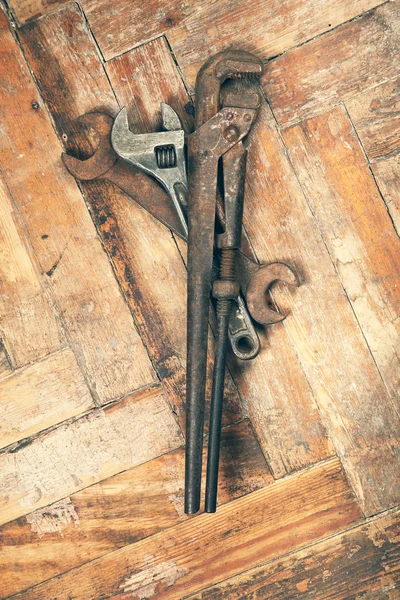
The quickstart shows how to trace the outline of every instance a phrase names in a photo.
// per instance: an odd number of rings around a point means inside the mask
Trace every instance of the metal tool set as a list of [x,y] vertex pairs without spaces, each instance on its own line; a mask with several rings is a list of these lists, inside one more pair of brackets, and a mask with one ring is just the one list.
[[[284,263],[259,264],[242,245],[242,223],[247,151],[243,143],[257,116],[260,100],[257,81],[262,73],[262,62],[250,53],[236,50],[227,50],[217,54],[206,62],[197,75],[195,95],[195,132],[186,135],[174,110],[166,104],[161,105],[163,132],[136,134],[130,131],[126,109],[122,109],[115,119],[103,113],[91,113],[81,116],[80,121],[97,132],[99,140],[98,147],[93,156],[83,161],[64,153],[63,160],[68,171],[79,180],[106,179],[117,185],[175,233],[188,241],[187,387],[186,463],[185,476],[185,511],[189,514],[196,513],[200,506],[208,330],[210,302],[212,296],[216,312],[216,335],[208,446],[205,510],[212,513],[216,511],[219,456],[225,373],[229,345],[238,359],[245,360],[253,359],[259,352],[260,342],[253,322],[266,325],[278,322],[285,318],[267,302],[267,293],[272,283],[279,280],[291,285],[299,285],[295,273]],[[156,185],[152,177],[163,187]]]

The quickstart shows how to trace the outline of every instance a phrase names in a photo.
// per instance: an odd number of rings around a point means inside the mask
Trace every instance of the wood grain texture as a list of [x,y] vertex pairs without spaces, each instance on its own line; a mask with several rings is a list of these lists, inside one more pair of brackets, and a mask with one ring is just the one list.
[[317,544],[310,548],[296,552],[290,556],[270,563],[264,567],[250,571],[220,584],[201,593],[190,596],[190,600],[254,600],[264,598],[270,600],[297,600],[301,598],[305,600],[345,600],[351,598],[365,598],[369,600],[396,600],[400,593],[400,515],[398,511],[372,520],[349,531]]
[[[291,315],[283,322],[293,343],[319,407],[330,436],[343,463],[350,481],[366,513],[371,514],[399,503],[399,488],[395,479],[400,467],[398,449],[399,420],[367,346],[314,218],[293,171],[273,117],[267,105],[263,104],[249,143],[247,180],[248,192],[245,205],[245,224],[259,259],[269,261],[277,256],[289,264],[296,265],[304,283],[294,291],[283,288],[275,296],[282,313]],[[291,366],[287,357],[283,357],[286,371],[290,372]]]
[[[103,181],[83,183],[85,194],[128,301],[157,373],[168,392],[172,407],[178,414],[183,428],[185,424],[185,407],[186,331],[182,325],[186,320],[186,272],[180,255],[170,231],[114,186]],[[79,9],[73,6],[21,28],[21,38],[43,94],[48,102],[60,135],[65,135],[68,150],[82,157],[82,152],[91,152],[90,139],[76,121],[78,116],[91,110],[101,109],[113,114],[117,107],[113,93]],[[161,39],[138,50],[139,54],[129,58],[131,67],[137,71],[135,81],[122,73],[118,76],[115,90],[121,101],[126,102],[121,89],[129,96],[130,112],[138,131],[150,131],[160,125],[160,100],[169,102],[178,109],[185,124],[189,127],[191,118],[183,109],[186,99],[185,91],[165,41]],[[239,395],[231,381],[226,400],[225,423],[238,421],[242,414]],[[55,96],[54,91],[57,81],[63,81],[63,93]],[[210,380],[213,366],[211,360],[208,364]],[[145,102],[139,95],[145,92]],[[132,102],[133,94],[138,103]],[[45,61],[46,69],[40,67]]]
[[104,409],[97,409],[73,422],[64,424],[53,430],[36,438],[27,445],[22,445],[0,455],[0,523],[4,523],[52,503],[103,479],[152,459],[181,445],[182,439],[179,428],[171,414],[168,404],[158,386],[144,390]]
[[398,152],[400,148],[400,77],[377,86],[350,99],[345,103],[354,126],[369,159],[374,161]]
[[120,0],[112,8],[106,0],[83,0],[82,5],[102,52],[107,60],[147,41],[166,34],[188,83],[193,86],[197,72],[203,62],[214,53],[227,47],[233,46],[256,52],[263,57],[275,56],[320,34],[380,4],[380,0],[365,0],[339,1],[334,5],[326,0],[296,2],[289,0],[283,3],[276,0],[224,0],[217,2],[202,1],[183,3],[177,0],[160,0],[145,4]]
[[29,249],[26,233],[24,233],[11,197],[2,177],[0,176],[0,329],[3,342],[13,366],[18,367],[40,358],[58,349],[65,343],[54,311],[49,298],[40,279],[36,262]]
[[400,70],[398,51],[400,40],[400,2],[388,2],[358,19],[343,25],[339,28],[281,56],[268,63],[263,79],[264,90],[279,123],[286,126],[305,119],[324,111],[332,104],[336,104],[398,75]]
[[400,293],[399,279],[400,267],[400,242],[368,166],[356,135],[346,114],[342,109],[338,108],[284,131],[284,139],[288,147],[297,174],[330,255],[335,265],[361,328],[384,381],[400,413]]
[[[258,437],[276,478],[332,455],[333,451],[327,439],[307,383],[284,331],[278,327],[269,329],[268,334],[261,332],[263,348],[260,355],[253,361],[242,363],[233,357],[230,365],[242,396],[247,402]],[[114,89],[122,105],[128,103],[134,131],[148,131],[159,127],[159,106],[161,100],[169,102],[178,112],[189,129],[192,124],[184,110],[184,106],[188,99],[182,84],[178,79],[164,39],[160,38],[128,53],[108,63],[107,70]],[[157,289],[150,289],[152,283],[148,281],[148,295],[155,298],[154,304],[167,323],[173,314],[170,307],[165,307],[165,299],[168,295],[169,276],[165,281],[157,279]],[[184,290],[177,300],[177,334],[182,341],[174,344],[180,349],[184,344],[180,325],[182,317],[186,314],[186,306],[182,301]],[[146,240],[142,237],[146,228],[144,223],[135,234],[135,247],[145,248]],[[281,370],[282,355],[289,355],[294,362],[290,374]],[[132,230],[132,219],[126,214],[120,225],[125,231]],[[294,389],[299,400],[295,407],[291,401]],[[163,248],[163,254],[175,263],[171,250],[167,253]],[[139,244],[139,233],[143,241]]]
[[[1,559],[0,570],[0,597],[8,596],[124,546],[140,540],[188,519],[184,514],[184,450],[179,449],[87,488],[69,497],[5,525],[0,530]],[[219,490],[219,504],[223,504],[270,484],[273,480],[248,422],[244,422],[223,430]]]
[[70,349],[65,349],[29,366],[16,370],[12,374],[0,379],[0,448],[32,435],[51,426],[78,415],[93,407],[93,401],[73,354]]
[[400,236],[400,154],[372,164],[371,167],[385,201],[388,210],[398,235]]
[[3,345],[0,341],[0,375],[2,376],[10,373],[11,371],[11,366],[5,350]]
[[65,170],[60,159],[61,147],[20,50],[8,27],[4,13],[1,13],[0,51],[3,58],[3,76],[0,91],[0,116],[1,124],[0,151],[0,168],[24,219],[33,249],[62,319],[68,341],[94,394],[101,403],[117,398],[153,381],[155,376],[147,354],[136,330],[129,310],[122,296],[111,267],[102,248],[82,197],[75,183]]
[[29,20],[33,20],[48,13],[56,10],[70,1],[68,0],[11,0],[8,5],[17,22],[21,24]]
[[221,507],[216,514],[203,514],[108,555],[25,592],[20,596],[21,600],[67,600],[69,595],[75,600],[99,599],[103,597],[120,599],[157,597],[165,599],[178,599],[206,586],[285,553],[292,551],[321,538],[335,533],[360,519],[359,509],[352,496],[336,459],[332,459],[246,496]]

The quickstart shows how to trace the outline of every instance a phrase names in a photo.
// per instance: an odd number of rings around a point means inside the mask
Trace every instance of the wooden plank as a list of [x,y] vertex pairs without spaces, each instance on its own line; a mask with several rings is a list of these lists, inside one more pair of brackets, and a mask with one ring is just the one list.
[[63,343],[62,335],[48,296],[40,280],[37,266],[27,245],[27,241],[10,195],[1,176],[0,178],[0,327],[2,340],[13,366],[18,367],[35,360],[60,348]]
[[33,20],[48,13],[56,10],[69,2],[71,0],[10,0],[8,4],[12,14],[19,24],[23,23],[29,20]]
[[364,598],[380,600],[394,600],[400,596],[400,513],[397,511],[372,520],[347,532],[295,553],[288,557],[278,560],[258,569],[252,570],[219,584],[200,593],[190,596],[190,600],[231,600],[263,598],[270,600],[298,600],[299,598],[325,600],[344,600],[348,598]]
[[325,242],[342,282],[361,328],[384,381],[399,411],[400,407],[400,314],[400,288],[398,281],[400,270],[400,242],[370,171],[357,137],[345,112],[338,108],[284,131],[284,139],[289,149],[293,164]]
[[[373,514],[398,503],[400,491],[395,477],[399,470],[399,456],[396,446],[398,442],[399,420],[367,346],[314,218],[293,171],[274,119],[267,105],[263,104],[249,144],[247,187],[248,191],[245,207],[245,224],[259,259],[269,261],[278,257],[289,264],[295,264],[304,284],[294,291],[283,288],[275,296],[282,312],[290,315],[283,323],[293,343],[336,449],[343,462],[350,481],[366,513]],[[290,372],[291,366],[283,355],[285,369]]]
[[[264,348],[256,360],[245,364],[232,358],[231,369],[235,371],[241,394],[248,402],[251,416],[264,452],[276,477],[316,462],[333,454],[320,421],[317,409],[292,347],[283,330],[271,336],[272,343],[268,344],[265,334],[261,333]],[[130,116],[136,131],[148,131],[159,127],[159,107],[161,99],[168,102],[178,111],[188,129],[192,125],[183,109],[188,98],[177,76],[165,42],[161,37],[108,63],[107,69],[111,83],[122,105],[129,104]],[[183,289],[175,316],[170,307],[165,308],[165,299],[168,295],[168,287],[171,280],[170,275],[162,286],[159,277],[156,291],[148,288],[146,296],[155,297],[154,304],[166,323],[174,316],[180,341],[175,343],[180,353],[184,352],[184,333],[180,327],[182,316],[186,314],[186,307],[182,300],[184,293]],[[294,364],[290,373],[283,373],[279,366],[282,353],[291,356]],[[147,241],[142,235],[146,229],[143,225],[135,235],[134,242],[130,247],[145,249]],[[132,227],[127,213],[120,221],[127,240]],[[295,388],[299,399],[295,406],[290,400]],[[172,258],[172,250],[166,253],[163,248],[163,256]],[[232,404],[231,395],[227,399]],[[211,363],[208,371],[211,375]],[[142,243],[138,238],[140,233]]]
[[371,165],[372,170],[379,186],[380,190],[383,195],[385,202],[394,225],[399,236],[400,236],[400,154],[397,155],[378,162]]
[[36,433],[51,426],[78,415],[93,407],[92,399],[74,356],[70,349],[65,349],[47,357],[41,361],[15,371],[10,375],[0,379],[0,447],[6,446]]
[[64,425],[10,451],[0,455],[0,523],[4,523],[43,507],[110,476],[143,463],[181,445],[182,439],[179,428],[170,412],[169,405],[157,386],[136,393],[123,400],[104,409],[97,409],[75,421]]
[[69,594],[76,600],[91,598],[149,598],[178,599],[212,583],[274,558],[341,530],[360,519],[359,509],[348,487],[337,460],[333,459],[271,485],[221,507],[216,514],[203,514],[115,552],[21,594],[21,600],[51,599],[67,600]]
[[230,46],[238,47],[256,52],[265,58],[275,56],[316,36],[380,4],[380,0],[357,0],[337,2],[334,6],[326,0],[303,0],[299,2],[288,0],[284,3],[273,0],[225,0],[214,2],[183,3],[178,0],[160,1],[144,4],[122,0],[112,7],[104,0],[83,0],[82,4],[103,55],[108,60],[165,33],[184,72],[186,81],[193,86],[197,71],[206,58],[218,51]]
[[400,148],[400,78],[396,78],[352,98],[346,102],[346,107],[368,157],[373,161],[398,152]]
[[356,94],[399,75],[400,66],[398,59],[400,11],[400,2],[396,0],[384,4],[373,11],[329,33],[285,54],[270,62],[263,77],[264,90],[279,123],[286,126],[315,115],[326,110],[331,105],[350,98]]
[[[82,197],[75,183],[65,170],[60,159],[61,147],[20,50],[8,26],[5,15],[1,12],[0,50],[3,57],[3,84],[0,89],[0,116],[2,132],[0,139],[0,164],[7,184],[22,213],[33,249],[62,318],[67,337],[94,395],[102,402],[117,398],[154,380],[155,376],[143,345],[136,330],[129,310],[122,296],[111,267],[102,248]],[[19,101],[14,102],[17,94]]]
[[[102,181],[84,183],[85,193],[109,254],[112,258],[117,274],[159,377],[168,392],[172,407],[178,414],[183,428],[185,424],[185,409],[186,331],[182,325],[186,318],[186,271],[171,233],[117,188]],[[67,150],[80,154],[79,147],[90,152],[90,141],[76,121],[79,115],[99,107],[113,114],[117,106],[105,72],[96,54],[92,39],[88,33],[84,19],[77,7],[73,6],[22,28],[20,32],[22,41],[44,96],[48,102],[60,135],[67,137]],[[142,86],[140,91],[144,91],[144,82],[159,69],[159,82],[145,93],[146,105],[140,97],[132,107],[143,130],[151,130],[160,118],[160,100],[171,101],[172,105],[178,106],[185,124],[189,125],[190,116],[182,109],[187,97],[164,39],[146,46],[136,60],[143,61]],[[240,401],[234,385],[230,382],[226,402],[225,423],[237,421],[242,417]],[[63,80],[63,94],[54,95],[54,90],[58,80]],[[136,91],[130,83],[129,102]],[[81,64],[81,55],[90,57]],[[214,367],[209,361],[209,376]]]
[[[187,519],[183,512],[184,466],[184,449],[179,449],[87,488],[67,498],[3,526],[0,530],[0,544],[2,548],[2,558],[0,568],[0,588],[2,597],[13,594],[126,545],[147,537]],[[248,422],[237,424],[222,431],[221,462],[219,486],[219,504],[225,503],[270,484],[273,480]],[[13,567],[18,563],[18,571]]]

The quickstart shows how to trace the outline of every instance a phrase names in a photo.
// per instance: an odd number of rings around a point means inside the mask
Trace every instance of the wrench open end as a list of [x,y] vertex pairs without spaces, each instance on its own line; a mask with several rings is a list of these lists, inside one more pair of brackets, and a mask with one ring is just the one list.
[[279,281],[292,286],[299,286],[299,280],[295,273],[286,263],[276,262],[264,266],[258,269],[251,278],[247,286],[245,297],[246,297],[247,306],[252,317],[255,321],[261,324],[266,325],[277,323],[284,320],[285,316],[270,307],[266,300],[266,294],[273,284]]
[[79,122],[89,128],[95,129],[98,139],[98,146],[93,155],[86,160],[81,160],[66,153],[62,153],[62,159],[65,166],[71,175],[80,180],[91,180],[101,176],[109,170],[117,160],[117,156],[111,146],[110,138],[113,122],[113,118],[103,113],[97,113],[86,113],[78,118]]

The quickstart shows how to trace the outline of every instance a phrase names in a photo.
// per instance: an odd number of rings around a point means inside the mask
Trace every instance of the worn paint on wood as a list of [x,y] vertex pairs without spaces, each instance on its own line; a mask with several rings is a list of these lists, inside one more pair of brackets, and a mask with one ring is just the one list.
[[400,593],[400,512],[396,511],[372,520],[355,528],[350,531],[317,544],[308,549],[299,551],[285,558],[274,561],[263,567],[248,572],[210,588],[201,593],[190,596],[190,600],[252,600],[264,598],[270,600],[296,600],[300,598],[308,600],[344,600],[348,598],[367,598],[373,600],[396,600]]
[[373,164],[371,167],[379,187],[384,199],[391,218],[398,235],[400,236],[400,154],[397,155]]
[[[330,255],[335,265],[361,328],[384,381],[400,414],[400,287],[399,283],[400,263],[400,241],[394,229],[389,215],[370,171],[357,137],[345,112],[338,108],[285,131],[284,136],[297,174]],[[382,397],[380,407],[381,419],[391,421],[394,417],[381,405],[388,401]],[[397,420],[398,432],[400,424]]]
[[[248,193],[245,205],[245,224],[259,259],[269,261],[277,257],[297,267],[304,283],[293,292],[283,287],[276,296],[281,312],[289,315],[284,324],[307,376],[309,384],[319,406],[329,433],[364,510],[369,514],[398,504],[400,491],[394,476],[400,469],[398,449],[399,421],[355,317],[314,218],[294,173],[269,108],[264,103],[249,143],[248,172],[247,181]],[[283,357],[286,372],[292,369],[287,357]]]
[[203,514],[74,570],[22,594],[20,600],[34,600],[55,598],[67,600],[69,594],[76,600],[105,597],[110,598],[149,598],[178,599],[208,585],[308,544],[322,537],[329,536],[358,521],[360,513],[342,473],[337,459],[332,459],[246,496],[221,507],[216,514]]
[[287,53],[268,63],[263,79],[264,90],[279,123],[286,126],[315,115],[327,109],[330,105],[338,103],[398,75],[400,70],[398,51],[400,40],[400,4],[397,0],[385,4],[355,20],[302,46]]
[[[5,525],[0,530],[0,544],[2,548],[2,558],[0,568],[0,589],[4,597],[13,594],[126,545],[147,537],[187,519],[184,513],[184,449],[179,449],[87,488],[69,497]],[[224,429],[222,433],[221,460],[219,486],[219,504],[223,504],[270,484],[273,480],[248,422],[243,422]],[[13,569],[17,562],[19,569]]]
[[183,3],[178,0],[164,0],[148,3],[132,2],[121,0],[112,6],[105,0],[83,0],[82,5],[102,52],[107,60],[156,37],[166,34],[188,83],[193,86],[198,69],[207,58],[218,51],[232,46],[256,52],[263,57],[275,56],[316,36],[380,4],[380,0],[341,0],[334,5],[326,0],[302,0],[298,2],[287,0],[283,3],[275,0],[224,0],[217,2],[191,2]]
[[[62,334],[48,295],[41,282],[36,262],[29,249],[28,241],[9,192],[2,177],[0,179],[0,331],[3,342],[13,366],[17,367],[38,359],[43,356],[60,348],[63,343]],[[22,155],[17,160],[24,160]]]
[[68,341],[78,360],[93,393],[100,402],[112,400],[153,381],[155,377],[146,352],[133,323],[132,317],[121,293],[78,188],[61,163],[61,147],[28,69],[20,49],[10,31],[3,12],[1,18],[0,52],[4,58],[0,91],[0,116],[1,124],[0,151],[0,165],[9,188],[22,214],[33,249],[62,319]]
[[369,159],[373,161],[397,153],[400,149],[400,78],[396,78],[352,98],[345,103],[354,126]]
[[0,379],[0,448],[32,435],[40,431],[93,408],[93,401],[71,350],[66,349],[49,356],[39,362],[20,369],[7,376]]
[[105,478],[152,459],[181,445],[182,439],[179,428],[170,412],[169,406],[158,386],[137,393],[105,409],[98,409],[73,422],[62,425],[56,429],[33,440],[29,444],[14,448],[0,456],[0,522],[4,523],[58,500]]

